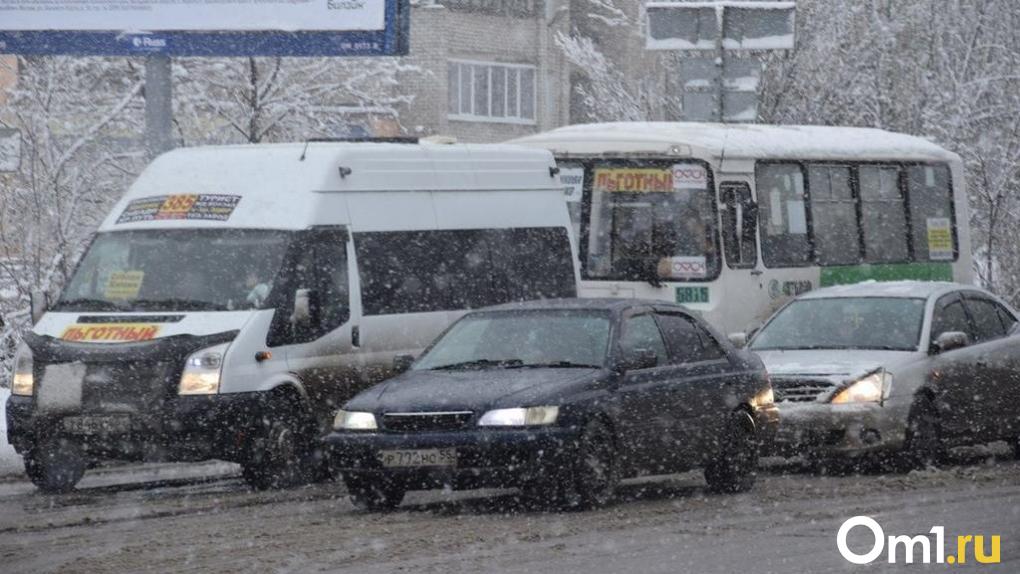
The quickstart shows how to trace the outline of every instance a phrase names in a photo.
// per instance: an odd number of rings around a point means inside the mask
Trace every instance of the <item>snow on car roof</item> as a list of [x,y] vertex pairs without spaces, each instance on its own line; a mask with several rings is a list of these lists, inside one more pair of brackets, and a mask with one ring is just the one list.
[[969,287],[958,283],[929,281],[899,281],[881,282],[872,280],[854,284],[833,286],[811,291],[800,296],[801,299],[816,299],[842,297],[882,297],[905,298],[927,298],[950,291]]
[[957,160],[957,155],[924,138],[873,128],[790,125],[730,124],[679,122],[616,122],[572,125],[508,142],[540,146],[555,151],[574,154],[654,152],[664,152],[673,145],[687,146],[696,151],[726,158],[829,159],[887,160],[891,158],[906,160]]

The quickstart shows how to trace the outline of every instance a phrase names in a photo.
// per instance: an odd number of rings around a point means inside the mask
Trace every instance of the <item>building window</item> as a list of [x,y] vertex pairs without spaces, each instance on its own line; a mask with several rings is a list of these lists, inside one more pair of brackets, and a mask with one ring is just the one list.
[[536,72],[533,66],[464,61],[449,61],[448,66],[448,114],[451,119],[462,120],[534,124],[536,113]]

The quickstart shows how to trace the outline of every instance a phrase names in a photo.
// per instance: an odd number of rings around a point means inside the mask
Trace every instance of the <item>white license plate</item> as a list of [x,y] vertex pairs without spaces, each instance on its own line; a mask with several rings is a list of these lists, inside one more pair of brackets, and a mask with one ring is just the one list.
[[441,449],[388,450],[380,451],[378,456],[383,466],[388,468],[393,467],[444,467],[457,466],[457,453],[455,449],[449,448]]
[[122,434],[130,431],[131,427],[130,418],[126,416],[74,416],[63,418],[63,424],[64,430],[73,434],[91,435],[106,434]]

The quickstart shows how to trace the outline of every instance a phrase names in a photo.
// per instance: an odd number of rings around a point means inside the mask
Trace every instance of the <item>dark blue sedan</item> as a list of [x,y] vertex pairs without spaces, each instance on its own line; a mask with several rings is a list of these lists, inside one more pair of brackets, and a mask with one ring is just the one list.
[[334,430],[326,439],[333,469],[342,475],[354,503],[369,510],[399,506],[407,490],[437,488],[521,487],[526,495],[560,507],[596,507],[609,502],[621,477],[669,474],[702,467],[711,490],[733,492],[748,490],[754,483],[759,445],[772,439],[779,421],[770,384],[760,360],[751,353],[737,349],[684,307],[653,301],[605,299],[568,299],[499,306],[469,313],[451,326],[407,371],[354,397],[336,415]]

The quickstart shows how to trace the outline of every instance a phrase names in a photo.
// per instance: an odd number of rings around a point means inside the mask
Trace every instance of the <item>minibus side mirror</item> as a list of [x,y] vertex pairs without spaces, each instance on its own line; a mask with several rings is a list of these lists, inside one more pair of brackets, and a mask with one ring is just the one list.
[[49,304],[49,298],[46,292],[39,290],[34,290],[30,292],[30,299],[31,317],[33,324],[37,323],[45,313],[50,305]]
[[971,344],[969,337],[966,333],[957,331],[947,331],[938,336],[932,346],[933,354],[939,354],[965,347]]
[[396,355],[393,362],[393,371],[398,374],[409,370],[415,359],[414,355],[406,354]]
[[743,348],[747,345],[748,339],[748,334],[744,332],[736,332],[728,334],[728,339],[735,347],[739,349]]
[[295,293],[293,312],[291,318],[291,323],[296,327],[307,327],[312,321],[312,291],[308,289],[297,289]]

